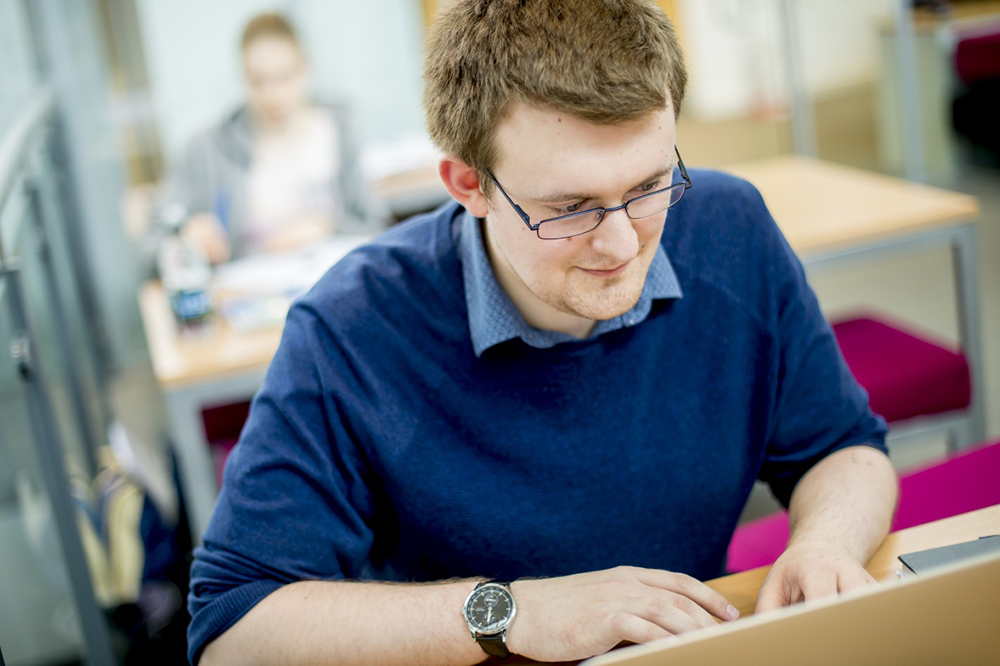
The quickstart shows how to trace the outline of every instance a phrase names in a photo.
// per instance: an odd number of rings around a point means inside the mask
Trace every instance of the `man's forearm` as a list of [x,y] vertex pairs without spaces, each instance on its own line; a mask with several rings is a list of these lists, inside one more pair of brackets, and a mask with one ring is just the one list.
[[814,539],[839,544],[864,565],[889,531],[898,496],[898,479],[890,460],[878,450],[864,445],[841,450],[820,461],[799,482],[792,496],[789,511],[791,535],[789,545]]
[[472,638],[461,614],[463,603],[477,582],[470,580],[422,585],[311,581],[295,583],[279,589],[264,599],[228,630],[207,646],[200,661],[199,666],[324,664],[380,666],[394,664],[469,666],[484,660],[486,655]]
[[[291,584],[272,593],[205,649],[200,666],[363,664],[367,666],[410,665],[472,665],[487,657],[471,636],[460,610],[477,581],[466,580],[424,585],[341,582],[304,582]],[[509,629],[506,643],[511,652],[539,661],[580,660],[606,651],[622,642],[642,643],[716,625],[716,620],[732,621],[739,615],[723,596],[690,576],[659,570],[625,566],[561,577],[517,580],[509,586],[517,602],[517,615]]]

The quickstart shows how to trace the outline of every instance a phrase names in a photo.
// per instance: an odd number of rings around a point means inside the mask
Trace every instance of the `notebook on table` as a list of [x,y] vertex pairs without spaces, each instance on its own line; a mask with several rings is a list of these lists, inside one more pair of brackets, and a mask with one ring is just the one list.
[[976,540],[900,555],[899,559],[913,573],[922,575],[932,570],[942,566],[959,562],[975,557],[995,553],[1000,553],[1000,535],[994,535],[980,538]]

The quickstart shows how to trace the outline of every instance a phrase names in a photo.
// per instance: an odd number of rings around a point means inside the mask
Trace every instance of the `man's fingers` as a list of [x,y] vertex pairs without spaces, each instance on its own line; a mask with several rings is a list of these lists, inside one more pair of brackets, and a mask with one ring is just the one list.
[[755,614],[759,614],[779,609],[789,604],[790,602],[789,596],[783,585],[779,581],[768,578],[761,588],[756,601]]
[[787,568],[774,572],[774,576],[769,576],[762,587],[757,599],[756,612],[762,613],[803,601],[815,600],[875,584],[875,580],[862,567],[840,567],[818,566],[797,575]]
[[205,229],[202,240],[213,263],[221,263],[229,260],[230,256],[230,248],[228,239],[221,227],[217,228],[213,227]]
[[819,599],[828,596],[836,595],[838,591],[838,580],[837,575],[833,572],[825,572],[809,575],[805,575],[800,582],[804,601]]
[[199,247],[209,260],[213,263],[221,263],[229,260],[231,252],[228,235],[221,223],[213,214],[201,213],[193,216],[185,223],[182,235],[191,243]]
[[863,589],[877,582],[866,571],[862,570],[859,572],[854,572],[842,573],[838,578],[838,588],[839,592],[845,592],[857,589]]
[[738,616],[738,611],[730,604],[726,598],[711,588],[691,576],[659,570],[635,568],[637,579],[644,584],[678,594],[691,600],[701,608],[718,618],[726,621],[735,620]]
[[612,618],[613,628],[621,640],[638,644],[642,644],[674,635],[659,625],[637,616],[627,613],[619,613]]
[[228,242],[224,239],[215,238],[211,243],[210,256],[210,260],[215,264],[227,262],[230,258],[230,250]]
[[630,612],[648,621],[656,624],[672,634],[681,634],[701,628],[712,626],[716,624],[709,613],[689,599],[664,591],[658,590],[642,599],[630,600]]

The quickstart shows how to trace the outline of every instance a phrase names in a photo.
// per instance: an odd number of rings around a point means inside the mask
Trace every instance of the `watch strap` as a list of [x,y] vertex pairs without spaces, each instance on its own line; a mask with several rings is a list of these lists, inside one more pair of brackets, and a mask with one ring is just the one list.
[[504,586],[509,592],[511,581],[507,581],[492,579],[479,582],[474,589],[479,589],[479,588],[490,584]]
[[477,635],[476,640],[484,651],[488,654],[495,657],[504,658],[508,657],[512,654],[505,644],[506,630],[502,634],[486,635]]

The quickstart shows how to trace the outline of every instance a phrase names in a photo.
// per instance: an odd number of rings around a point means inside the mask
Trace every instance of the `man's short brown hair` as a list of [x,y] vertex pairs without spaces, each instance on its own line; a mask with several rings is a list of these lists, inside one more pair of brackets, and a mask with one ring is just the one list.
[[564,112],[594,123],[610,125],[636,120],[671,104],[678,114],[687,79],[682,52],[671,21],[654,2],[645,0],[453,0],[441,8],[426,43],[424,104],[430,137],[441,150],[476,168],[482,175],[492,170],[499,155],[493,136],[511,102]]

